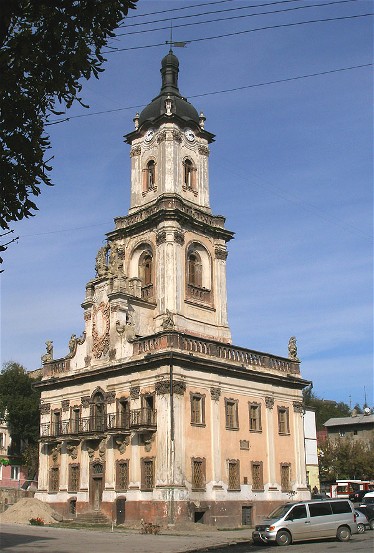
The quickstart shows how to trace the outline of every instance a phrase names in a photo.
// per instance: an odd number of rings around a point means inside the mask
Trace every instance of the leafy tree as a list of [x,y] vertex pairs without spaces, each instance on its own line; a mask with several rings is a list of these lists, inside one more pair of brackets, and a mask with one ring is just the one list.
[[327,440],[319,446],[319,453],[318,451],[320,474],[322,480],[332,480],[349,478],[366,480],[374,478],[374,432],[372,439],[368,441],[358,440],[354,440],[347,438],[339,438],[335,440]]
[[33,384],[38,380],[30,378],[23,366],[15,362],[11,361],[4,364],[0,376],[0,418],[6,421],[12,440],[12,454],[21,455],[21,444],[26,444],[26,453],[25,464],[31,468],[33,463],[35,466],[35,452],[34,459],[31,463],[32,451],[37,450],[39,434],[39,409],[40,393],[34,389]]
[[316,426],[317,430],[324,430],[324,423],[331,418],[350,416],[351,413],[350,408],[345,402],[338,402],[331,400],[325,400],[318,397],[313,393],[311,386],[304,390],[303,397],[305,406],[312,407],[316,413]]
[[49,135],[44,131],[50,115],[70,107],[75,101],[84,106],[80,93],[82,88],[81,78],[88,80],[93,74],[97,79],[105,59],[101,53],[116,28],[131,9],[135,8],[136,0],[0,0],[0,160],[1,190],[0,215],[0,227],[7,230],[10,222],[32,216],[37,207],[33,200],[41,191],[40,184],[52,185],[49,174],[51,170],[50,159],[46,159],[46,153],[50,146]]

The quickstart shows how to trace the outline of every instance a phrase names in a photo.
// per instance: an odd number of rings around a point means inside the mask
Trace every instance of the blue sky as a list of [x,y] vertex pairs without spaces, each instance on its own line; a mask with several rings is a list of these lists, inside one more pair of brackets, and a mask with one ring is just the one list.
[[[185,48],[175,50],[180,62],[179,90],[207,117],[205,129],[217,135],[210,154],[210,186],[212,211],[225,216],[227,228],[237,233],[230,244],[227,264],[229,320],[235,345],[286,356],[289,336],[296,335],[303,378],[313,380],[314,390],[320,397],[363,404],[365,391],[369,405],[373,405],[373,309],[372,222],[373,218],[372,113],[373,88],[372,66],[259,87],[252,85],[373,63],[373,17],[360,17],[262,30],[218,39],[192,42]],[[85,115],[49,127],[52,145],[54,188],[45,188],[37,202],[39,209],[35,217],[13,225],[19,240],[5,254],[5,271],[2,276],[2,361],[17,360],[29,370],[39,367],[47,338],[53,340],[55,358],[68,354],[68,338],[83,331],[83,313],[81,308],[86,282],[94,277],[95,256],[107,233],[113,229],[113,217],[127,214],[129,203],[129,146],[123,143],[123,135],[132,130],[134,113],[158,94],[160,87],[160,61],[169,48],[165,46],[110,52],[101,79],[83,83],[83,97],[90,107],[89,111],[77,106],[68,112],[69,116]],[[364,0],[326,5],[315,0],[276,3],[272,6],[260,6],[267,1],[229,1],[182,10],[175,9],[208,2],[198,1],[167,1],[139,0],[135,15],[174,8],[173,12],[126,20],[128,25],[158,19],[164,21],[145,27],[122,27],[121,32],[170,26],[169,17],[248,6],[256,8],[173,21],[173,40],[190,40],[303,21],[351,16],[373,12],[373,2]],[[118,37],[110,43],[117,48],[130,48],[163,43],[170,38],[167,30]],[[198,25],[196,21],[285,9],[300,6],[305,9]],[[227,93],[199,95],[242,87],[248,88]],[[89,113],[127,108],[97,116]],[[196,22],[193,26],[177,28],[177,24]]]

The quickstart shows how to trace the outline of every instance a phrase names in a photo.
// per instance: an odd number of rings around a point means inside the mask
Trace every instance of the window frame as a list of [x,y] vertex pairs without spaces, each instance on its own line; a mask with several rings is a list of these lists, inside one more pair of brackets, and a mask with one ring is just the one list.
[[[249,405],[249,428],[250,432],[262,432],[261,408],[261,403],[255,402],[249,402],[248,407]],[[252,412],[256,413],[256,417],[252,417]],[[254,421],[254,425],[253,426],[252,421]]]
[[[227,474],[228,478],[227,480],[228,484],[227,491],[241,491],[240,476],[240,461],[237,459],[228,459],[227,462]],[[234,474],[232,474],[231,467],[235,468],[233,469]],[[233,483],[234,480],[234,485]]]
[[[251,471],[252,487],[252,491],[264,491],[264,481],[263,466],[263,462],[261,461],[251,461]],[[257,486],[257,481],[255,481],[254,475],[254,471],[255,467],[259,469],[258,481],[259,487],[255,487]]]
[[[68,473],[68,492],[78,492],[80,488],[80,464],[78,463],[71,463],[69,464]],[[76,478],[73,478],[73,473],[77,468],[77,473],[78,473]],[[77,485],[73,485],[75,479]]]
[[[21,466],[19,465],[11,465],[11,469],[10,478],[12,481],[20,481],[21,473]],[[16,476],[14,475],[14,471],[16,472]]]
[[290,426],[289,411],[289,407],[282,406],[278,406],[277,410],[278,416],[278,434],[281,435],[290,435]]
[[[116,491],[127,491],[129,486],[130,478],[129,468],[130,466],[130,460],[128,459],[120,459],[116,461],[116,471],[115,476],[116,474],[115,487]],[[121,485],[122,483],[120,477],[120,470],[122,466],[126,466],[126,470],[127,474],[125,485]]]
[[[232,430],[236,431],[239,430],[239,421],[238,406],[239,400],[231,398],[224,398],[225,414],[225,428],[228,430]],[[233,409],[232,414],[229,413],[229,407]],[[228,420],[232,417],[232,421]]]
[[[191,419],[190,417],[191,422],[190,422],[192,426],[206,426],[205,419],[205,394],[190,392],[190,411]],[[196,416],[197,410],[194,409],[195,400],[197,400],[197,405],[199,405],[198,416]]]
[[[59,491],[60,483],[60,471],[59,467],[50,467],[49,471],[49,475],[48,488],[49,493],[56,493]],[[53,476],[56,475],[58,476]]]
[[[281,491],[285,493],[288,493],[291,489],[291,464],[289,463],[281,463],[280,466],[280,473]],[[285,486],[284,475],[284,469],[287,469],[287,474],[288,472],[287,479],[287,486]]]
[[[143,457],[145,458],[141,458],[141,491],[153,491],[153,490],[155,486],[155,458],[153,457]],[[146,467],[149,463],[152,468],[152,472],[151,476],[152,480],[152,487],[148,486],[148,482],[145,480],[149,477],[146,473]]]
[[[206,489],[206,459],[199,457],[191,457],[191,485],[192,491],[201,491]],[[201,467],[201,482],[197,481],[195,477],[196,473],[195,471],[195,467],[198,463]]]

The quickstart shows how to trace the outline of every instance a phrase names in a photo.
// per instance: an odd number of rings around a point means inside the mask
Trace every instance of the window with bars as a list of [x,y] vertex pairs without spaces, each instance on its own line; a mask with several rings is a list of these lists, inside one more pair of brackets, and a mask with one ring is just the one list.
[[192,458],[192,489],[196,490],[200,490],[205,489],[205,485],[206,475],[205,476],[206,464],[205,459],[201,458]]
[[71,411],[71,416],[70,420],[71,432],[74,433],[78,433],[80,430],[80,424],[81,412],[80,407],[73,407]]
[[57,467],[52,467],[51,469],[50,467],[49,482],[49,491],[52,492],[57,492],[59,489],[59,468]]
[[73,492],[77,492],[79,490],[80,470],[80,465],[78,464],[70,464],[69,467],[69,491]]
[[291,473],[291,468],[290,464],[282,463],[280,468],[281,472],[281,490],[282,492],[286,492],[290,491],[291,487],[291,481],[290,477]]
[[239,428],[238,419],[238,400],[234,400],[228,399],[225,398],[225,413],[226,429],[235,429],[235,430]]
[[200,394],[190,394],[191,412],[191,424],[196,425],[205,425],[205,397]]
[[152,490],[154,486],[154,458],[142,458],[141,473],[141,486],[142,490]]
[[264,489],[263,478],[263,464],[264,463],[255,461],[251,463],[252,479],[252,490],[262,490]]
[[238,460],[229,460],[228,463],[228,490],[235,491],[241,490],[240,489],[240,464]]
[[117,462],[116,479],[116,488],[119,490],[124,490],[128,489],[129,479],[129,461],[127,460],[122,460]]
[[289,408],[283,407],[278,407],[278,430],[279,434],[288,434],[290,433],[289,426]]
[[249,425],[250,431],[255,432],[259,432],[262,430],[261,425],[261,405],[258,403],[250,403],[249,406]]

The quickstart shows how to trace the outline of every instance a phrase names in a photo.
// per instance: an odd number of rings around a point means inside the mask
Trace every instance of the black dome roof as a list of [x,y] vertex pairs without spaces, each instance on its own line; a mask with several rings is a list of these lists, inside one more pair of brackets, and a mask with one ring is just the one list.
[[139,118],[139,126],[143,125],[147,121],[151,122],[166,113],[165,99],[169,98],[171,102],[171,113],[181,119],[199,124],[199,117],[198,113],[192,104],[182,97],[179,91],[178,84],[179,61],[171,49],[168,54],[163,58],[161,64],[162,84],[160,94],[155,98],[141,112]]

